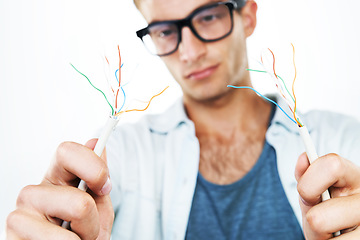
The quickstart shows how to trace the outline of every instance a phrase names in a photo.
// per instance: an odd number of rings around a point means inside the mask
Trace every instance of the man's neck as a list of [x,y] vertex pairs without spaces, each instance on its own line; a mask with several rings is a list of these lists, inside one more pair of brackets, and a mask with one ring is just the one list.
[[266,133],[269,123],[271,111],[271,105],[263,100],[250,90],[245,89],[243,90],[236,90],[224,98],[211,102],[202,103],[198,101],[184,101],[189,118],[194,122],[197,136],[200,144],[200,159],[199,170],[205,179],[216,184],[230,184],[242,178],[254,166],[262,151]]
[[185,105],[189,118],[194,122],[198,137],[202,135],[224,137],[232,135],[234,132],[240,132],[244,134],[249,132],[267,128],[271,109],[271,105],[260,98],[253,92],[247,89],[236,90],[224,97],[211,101],[202,102],[185,99]]

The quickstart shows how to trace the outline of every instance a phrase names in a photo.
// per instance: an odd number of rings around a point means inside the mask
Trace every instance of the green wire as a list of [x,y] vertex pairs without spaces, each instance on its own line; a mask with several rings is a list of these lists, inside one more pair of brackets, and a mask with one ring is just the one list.
[[248,71],[258,72],[263,73],[267,73],[267,71],[258,70],[250,69],[245,69]]
[[[292,93],[291,95],[283,79],[278,75],[275,75],[279,78],[280,78],[283,83],[284,86],[287,92],[292,99],[295,104],[295,100],[292,95]],[[248,71],[258,72],[263,73],[267,73],[267,71],[258,70],[250,69],[245,69]],[[300,124],[300,121],[298,117],[297,119]],[[295,110],[295,113],[297,113],[297,110]],[[301,127],[303,126],[301,123]]]
[[105,98],[105,99],[110,107],[112,111],[112,115],[114,115],[114,110],[112,106],[108,100],[105,94],[103,93],[105,92],[103,92],[92,84],[88,77],[82,73],[78,70],[70,63],[71,66],[79,73],[86,78],[93,88],[100,92]]
[[[292,99],[295,104],[295,100],[292,95],[289,91],[287,87],[286,86],[285,82],[284,81],[279,75],[275,75],[279,78],[280,78],[283,83],[284,86],[287,92]],[[245,69],[248,71],[258,72],[263,73],[267,73],[267,71],[257,70],[249,69]]]

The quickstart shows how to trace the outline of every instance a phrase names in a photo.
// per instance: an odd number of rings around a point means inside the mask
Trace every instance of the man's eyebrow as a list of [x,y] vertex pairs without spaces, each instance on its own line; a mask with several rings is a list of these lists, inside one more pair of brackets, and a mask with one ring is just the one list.
[[161,23],[159,24],[164,23],[176,21],[179,19],[172,19],[170,20],[154,20],[148,23],[148,27],[150,25]]
[[148,25],[156,23],[167,22],[175,21],[184,19],[191,15],[192,14],[199,9],[206,6],[210,4],[210,5],[214,3],[220,2],[224,2],[226,1],[212,0],[211,1],[203,4],[197,7],[188,13],[185,17],[181,18],[160,20],[156,19],[152,20],[148,23]]

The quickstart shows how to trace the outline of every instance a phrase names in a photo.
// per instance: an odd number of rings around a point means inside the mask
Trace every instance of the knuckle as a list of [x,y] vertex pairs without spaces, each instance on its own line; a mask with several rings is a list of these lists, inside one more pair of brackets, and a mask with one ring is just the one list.
[[308,193],[309,192],[301,181],[299,181],[299,183],[297,185],[297,190],[300,196],[304,199],[305,199],[309,198]]
[[31,196],[33,195],[35,190],[37,186],[33,185],[28,185],[21,189],[21,190],[18,196],[16,204],[19,207],[25,205],[29,200],[29,196]]
[[107,180],[108,176],[109,172],[108,174],[108,169],[105,163],[103,162],[101,162],[99,167],[98,172],[95,179],[94,179],[96,183],[105,182]]
[[326,219],[323,218],[323,215],[319,214],[318,211],[314,210],[314,208],[313,208],[309,210],[306,215],[306,219],[311,229],[315,232],[320,233],[324,231],[324,229],[323,229],[326,223]]
[[84,193],[75,201],[75,205],[74,217],[73,215],[74,220],[80,221],[83,219],[88,217],[92,212],[96,211],[96,205],[95,201],[89,194],[85,193]]
[[15,210],[8,215],[6,219],[6,229],[9,230],[15,230],[17,227],[20,221],[22,214],[17,210]]
[[338,154],[332,153],[327,155],[326,154],[327,159],[327,163],[326,161],[328,171],[330,172],[332,176],[339,176],[344,168],[344,163],[342,159]]
[[71,142],[65,141],[67,142],[63,142],[57,147],[56,152],[56,160],[62,159],[61,157],[65,155],[66,153],[71,147],[73,143]]

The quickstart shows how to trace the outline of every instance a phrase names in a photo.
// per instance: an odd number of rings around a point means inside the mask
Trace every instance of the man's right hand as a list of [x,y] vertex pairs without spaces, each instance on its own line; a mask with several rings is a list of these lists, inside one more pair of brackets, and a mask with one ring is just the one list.
[[[106,159],[105,150],[100,159],[92,150],[98,140],[94,139],[86,143],[85,146],[71,142],[62,143],[57,150],[53,162],[45,176],[41,184],[33,186],[26,186],[20,193],[18,197],[16,210],[11,213],[7,219],[6,233],[8,240],[21,239],[49,240],[64,239],[70,240],[75,239],[101,239],[110,239],[111,232],[114,216],[113,210],[109,194],[111,189],[111,184]],[[86,193],[76,188],[81,178],[87,183],[89,189]],[[62,220],[71,222],[71,231],[61,227]]]

